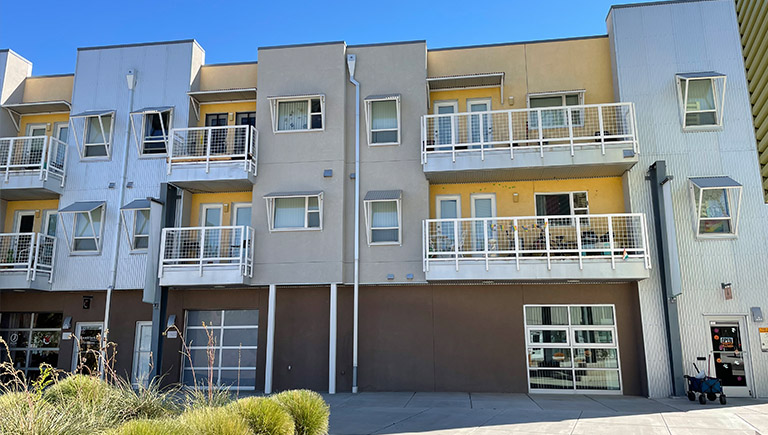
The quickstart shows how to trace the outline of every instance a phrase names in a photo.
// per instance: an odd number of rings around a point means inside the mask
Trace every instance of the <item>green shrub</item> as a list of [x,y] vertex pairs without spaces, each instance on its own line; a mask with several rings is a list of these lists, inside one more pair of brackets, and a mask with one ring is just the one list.
[[318,393],[308,390],[288,390],[271,397],[284,407],[292,417],[295,425],[295,433],[298,435],[322,435],[327,433],[330,413],[329,407]]
[[157,419],[169,417],[176,415],[180,412],[181,407],[177,400],[178,388],[161,388],[159,379],[155,379],[147,386],[139,385],[135,390],[130,382],[122,378],[118,378],[115,385],[125,409],[127,418],[152,419]]
[[0,433],[11,435],[57,435],[86,434],[92,432],[95,428],[91,419],[84,419],[79,416],[69,412],[65,409],[60,409],[42,400],[34,400],[31,394],[24,392],[10,392],[0,395]]
[[248,397],[232,403],[231,407],[242,417],[244,418],[255,435],[293,435],[295,428],[293,420],[291,416],[280,404],[273,400],[267,398],[257,397]]
[[193,409],[183,414],[179,417],[179,421],[186,434],[203,435],[252,435],[247,422],[230,407],[208,407]]
[[123,396],[119,390],[99,378],[92,376],[77,374],[60,380],[46,390],[42,398],[68,415],[72,415],[84,422],[86,426],[102,429],[112,428],[131,418],[132,412],[126,406]]
[[108,433],[111,435],[191,435],[178,421],[169,419],[138,419],[127,422],[118,428]]
[[211,407],[219,407],[227,405],[232,402],[232,396],[228,388],[223,386],[215,386],[209,392],[207,388],[194,388],[185,391],[184,400],[185,409],[193,409]]

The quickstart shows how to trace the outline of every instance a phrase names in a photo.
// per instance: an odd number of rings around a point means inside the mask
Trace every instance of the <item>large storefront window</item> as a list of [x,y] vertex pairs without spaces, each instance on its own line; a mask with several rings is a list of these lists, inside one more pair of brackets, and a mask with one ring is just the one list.
[[28,378],[33,379],[39,374],[40,364],[47,363],[54,367],[58,364],[59,349],[63,317],[62,313],[0,313],[0,335],[6,344],[0,346],[0,362],[7,362],[9,353],[15,369],[23,371]]
[[525,316],[529,388],[530,392],[547,392],[558,391],[587,392],[604,391],[621,392],[621,377],[619,367],[619,355],[614,307],[610,305],[592,305],[588,306],[564,305],[540,306],[529,305],[524,308]]
[[187,311],[184,336],[189,355],[183,356],[183,384],[190,386],[195,384],[206,385],[212,372],[212,384],[225,385],[237,390],[255,390],[258,329],[258,310],[215,310],[213,311]]

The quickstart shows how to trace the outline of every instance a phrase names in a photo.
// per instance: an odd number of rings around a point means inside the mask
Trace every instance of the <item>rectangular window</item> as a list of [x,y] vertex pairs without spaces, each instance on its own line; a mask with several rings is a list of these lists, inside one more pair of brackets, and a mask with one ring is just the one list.
[[170,110],[162,113],[150,113],[145,115],[144,130],[144,134],[142,148],[142,154],[162,154],[166,153],[167,134],[170,124]]
[[724,105],[724,97],[726,78],[724,74],[713,72],[698,72],[694,73],[681,73],[676,76],[677,81],[678,97],[684,130],[699,130],[722,126],[722,120]]
[[[589,215],[587,192],[568,192],[566,193],[559,193],[535,194],[536,212],[536,216],[558,216]],[[574,219],[567,219],[550,219],[551,225],[575,225]]]
[[388,199],[384,200],[365,200],[366,221],[368,232],[368,241],[369,245],[381,245],[402,244],[402,236],[401,199]]
[[737,234],[737,228],[742,186],[729,177],[695,177],[689,179],[692,198],[695,211],[695,228],[697,236],[703,238],[732,237]]
[[[566,122],[567,116],[567,110],[563,107],[570,106],[578,106],[583,104],[583,92],[577,92],[573,93],[561,93],[533,94],[529,95],[528,107],[532,109],[541,108],[542,127],[546,129],[551,128],[564,128],[568,126]],[[583,112],[579,109],[571,109],[571,120],[573,126],[583,126]],[[529,118],[529,129],[539,129],[538,111],[532,111]]]
[[391,96],[375,96],[366,98],[366,112],[368,120],[368,133],[369,145],[396,145],[400,143],[400,95],[393,95]]
[[83,153],[83,157],[108,157],[110,154],[111,131],[113,123],[113,114],[90,116],[85,118],[85,136]]
[[621,392],[621,377],[614,305],[555,305],[549,306],[527,305],[524,309],[529,377],[529,391],[534,392],[550,392],[554,391],[580,393],[595,391]]
[[209,369],[213,371],[213,384],[227,386],[236,390],[254,390],[256,381],[257,353],[259,314],[258,310],[213,310],[209,311],[187,311],[184,338],[190,355],[183,357],[183,382],[184,386],[207,385],[209,380]]
[[304,194],[294,194],[287,193],[266,196],[270,231],[309,230],[318,230],[322,229],[322,204],[323,202],[322,193]]
[[79,212],[75,213],[75,224],[73,240],[73,251],[80,252],[96,252],[100,251],[101,227],[104,206],[100,206],[89,212]]
[[0,363],[8,362],[9,354],[14,368],[23,372],[30,379],[35,379],[39,373],[40,364],[48,363],[55,368],[58,364],[59,349],[63,317],[62,313],[37,313],[5,312],[0,314],[0,336],[5,342],[8,347],[0,345]]
[[137,321],[136,325],[134,351],[133,361],[132,382],[134,386],[142,385],[146,387],[148,385],[150,372],[152,363],[151,350],[151,341],[152,321]]
[[303,131],[318,131],[324,129],[324,114],[325,98],[322,94],[303,97],[274,97],[270,98],[273,121],[273,131],[278,132]]
[[150,209],[139,209],[134,214],[134,228],[132,249],[137,250],[143,250],[148,248],[149,236]]

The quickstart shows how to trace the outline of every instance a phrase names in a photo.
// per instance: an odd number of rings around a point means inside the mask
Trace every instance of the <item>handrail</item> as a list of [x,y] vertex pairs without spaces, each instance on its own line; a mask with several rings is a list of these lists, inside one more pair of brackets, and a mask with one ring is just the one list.
[[189,164],[205,164],[206,173],[210,172],[210,165],[242,161],[246,172],[256,173],[258,141],[258,131],[254,126],[246,125],[233,125],[231,126],[220,126],[177,128],[171,129],[167,162],[167,173],[170,175],[174,166]]
[[34,281],[38,273],[48,273],[48,283],[52,282],[56,241],[55,237],[40,233],[31,232],[17,233],[0,233],[0,272],[22,272],[26,274],[26,280]]
[[5,183],[9,181],[11,175],[19,173],[39,172],[39,180],[47,180],[50,175],[60,178],[62,188],[64,184],[66,169],[66,143],[51,136],[24,136],[22,137],[8,137],[0,138],[0,171],[3,175]]
[[546,261],[549,270],[555,262],[564,261],[578,262],[580,269],[587,262],[601,261],[610,263],[613,269],[619,261],[642,260],[646,269],[651,267],[646,218],[643,213],[624,213],[620,214],[602,214],[473,218],[425,219],[423,225],[423,263],[425,272],[429,270],[430,263],[441,262],[452,262],[458,272],[462,263],[483,261],[487,271],[491,264],[503,262],[513,263],[519,268],[523,263]]
[[253,254],[254,246],[253,241],[254,229],[249,226],[200,226],[196,227],[186,227],[164,228],[161,235],[161,241],[160,264],[158,276],[162,277],[166,269],[187,269],[194,268],[198,269],[199,276],[203,276],[205,270],[224,267],[236,266],[240,271],[242,275],[252,277],[253,271]]
[[487,152],[508,153],[511,160],[516,152],[537,150],[542,158],[546,152],[557,148],[569,150],[572,157],[579,150],[587,147],[600,149],[603,155],[607,146],[630,145],[636,154],[638,149],[634,103],[616,103],[594,104],[570,106],[514,109],[423,115],[421,121],[422,163],[426,163],[430,155],[451,155],[454,162],[457,155],[478,154],[483,161]]

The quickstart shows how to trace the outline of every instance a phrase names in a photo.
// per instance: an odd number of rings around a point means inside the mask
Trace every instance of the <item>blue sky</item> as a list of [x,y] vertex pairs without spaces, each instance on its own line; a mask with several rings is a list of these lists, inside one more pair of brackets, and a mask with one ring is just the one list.
[[[402,0],[390,0],[373,2],[280,0],[276,1],[247,0],[236,2],[215,0],[201,1],[158,0],[110,1],[24,1],[0,0],[0,48],[10,48],[33,62],[33,75],[41,75],[74,72],[77,47],[196,38],[206,51],[206,63],[250,61],[257,59],[257,47],[265,46],[343,40],[350,44],[359,44],[423,39],[432,48],[606,34],[605,18],[611,4],[636,3],[640,0],[507,0],[461,1],[445,0],[425,2]],[[33,14],[32,9],[45,13]]]

